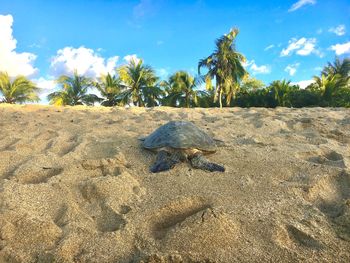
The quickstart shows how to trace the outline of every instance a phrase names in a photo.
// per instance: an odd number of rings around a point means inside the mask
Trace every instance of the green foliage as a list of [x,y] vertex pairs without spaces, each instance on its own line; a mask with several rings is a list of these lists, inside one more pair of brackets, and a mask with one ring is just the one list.
[[59,106],[68,105],[72,106],[77,105],[94,105],[95,102],[102,101],[97,95],[93,94],[87,94],[89,88],[93,88],[93,83],[90,78],[78,75],[76,71],[73,77],[63,75],[59,77],[56,81],[61,86],[61,90],[49,94],[48,97],[50,104],[58,105]]
[[246,59],[242,54],[237,52],[235,46],[235,39],[239,32],[236,28],[231,30],[228,34],[223,36],[216,40],[216,50],[208,57],[200,60],[198,64],[198,72],[200,75],[200,69],[204,67],[208,69],[208,71],[205,75],[205,80],[208,90],[210,90],[212,85],[211,80],[215,78],[216,84],[216,93],[214,98],[219,100],[220,107],[222,107],[222,98],[225,94],[226,104],[228,107],[239,89],[240,81],[246,77],[247,73],[242,63],[246,61]]
[[196,89],[200,81],[196,79],[186,72],[184,71],[179,71],[170,76],[169,81],[163,81],[161,84],[165,89],[166,96],[162,100],[163,105],[177,107],[184,107],[188,108],[190,107],[194,107],[198,105],[198,97],[203,91]]
[[121,82],[120,78],[119,78],[115,75],[112,76],[109,72],[107,75],[103,75],[100,77],[98,82],[93,83],[103,97],[103,99],[101,103],[102,106],[116,106],[114,105],[123,106],[124,104],[123,100],[118,96],[122,93],[121,92],[124,87]]
[[5,72],[0,72],[0,95],[2,94],[3,98],[0,102],[8,103],[15,104],[13,103],[36,102],[40,100],[37,94],[39,88],[37,88],[35,84],[23,76],[18,76],[11,80],[10,76]]
[[265,85],[262,81],[252,77],[249,77],[242,80],[240,87],[240,91],[247,91],[247,92],[256,90],[261,89],[265,87]]
[[117,70],[121,80],[126,89],[120,94],[119,98],[126,103],[141,107],[142,106],[146,106],[150,107],[159,105],[162,93],[160,89],[157,84],[158,80],[154,70],[148,65],[144,65],[142,60],[137,61],[132,60],[126,65],[122,66]]

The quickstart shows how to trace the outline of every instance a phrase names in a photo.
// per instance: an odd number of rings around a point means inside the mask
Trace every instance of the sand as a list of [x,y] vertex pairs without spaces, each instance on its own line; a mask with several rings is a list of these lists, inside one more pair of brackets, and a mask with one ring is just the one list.
[[[0,262],[350,262],[350,110],[319,108],[295,109],[282,108],[272,109],[249,108],[204,109],[144,108],[61,107],[31,105],[21,106],[0,104]],[[141,148],[138,138],[148,134],[169,120],[189,120],[225,143],[209,159],[226,167],[226,173],[213,173],[192,169],[189,163],[178,164],[170,171],[155,174],[149,173],[149,167],[155,159],[155,154]]]

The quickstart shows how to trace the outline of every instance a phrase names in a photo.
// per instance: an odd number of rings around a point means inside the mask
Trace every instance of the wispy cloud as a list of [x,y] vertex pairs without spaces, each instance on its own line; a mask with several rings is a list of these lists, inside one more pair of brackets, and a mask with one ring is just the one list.
[[336,55],[349,54],[350,54],[350,41],[343,44],[339,44],[333,45],[330,47],[330,49],[335,51]]
[[283,49],[280,54],[281,57],[292,55],[294,53],[295,53],[301,56],[307,56],[313,53],[322,57],[323,55],[316,47],[316,42],[317,42],[316,38],[306,38],[304,37],[299,39],[293,38],[289,40],[289,44],[287,48]]
[[312,5],[316,4],[316,0],[299,0],[298,2],[294,3],[288,11],[289,12],[293,12],[297,10],[303,6],[308,5]]
[[127,55],[123,57],[124,60],[129,63],[129,62],[133,60],[134,61],[137,63],[141,60],[140,59],[136,54],[130,54],[132,55]]
[[10,76],[23,75],[27,76],[31,76],[35,75],[39,70],[33,66],[34,62],[37,56],[35,54],[26,52],[19,53],[16,51],[17,41],[13,36],[13,32],[12,28],[13,22],[13,17],[10,15],[0,15],[0,71],[6,71]]
[[156,72],[158,76],[162,79],[164,79],[168,77],[169,76],[169,72],[168,69],[164,68],[159,68],[155,70],[157,71]]
[[101,56],[93,50],[82,46],[78,48],[68,47],[58,50],[56,56],[52,58],[50,68],[51,74],[55,77],[65,74],[66,75],[72,75],[76,69],[78,74],[85,75],[94,78],[98,78],[102,74],[113,73],[117,62],[119,58],[118,56],[111,57],[106,59]]
[[254,62],[256,61],[252,60],[250,61],[246,61],[248,62],[244,63],[244,67],[249,68],[247,69],[251,70],[254,75],[259,74],[267,74],[271,73],[271,69],[269,65],[263,65],[259,66]]
[[275,47],[275,46],[276,45],[272,44],[268,46],[263,50],[266,51]]
[[323,33],[323,29],[321,28],[320,28],[315,32],[318,34],[322,34]]
[[292,85],[300,85],[298,86],[302,89],[304,89],[308,86],[314,82],[314,80],[310,79],[312,80],[304,80],[296,82],[291,82]]
[[295,64],[291,64],[287,66],[284,70],[284,71],[289,72],[287,73],[291,76],[294,76],[297,70],[297,69],[300,65],[300,63],[293,63]]
[[134,6],[133,10],[133,14],[134,18],[140,18],[144,17],[146,13],[150,11],[152,7],[152,1],[150,0],[142,0],[135,6]]
[[336,35],[341,36],[345,34],[346,32],[346,30],[345,25],[341,24],[343,25],[339,25],[336,27],[331,27],[329,30],[329,32],[335,33]]

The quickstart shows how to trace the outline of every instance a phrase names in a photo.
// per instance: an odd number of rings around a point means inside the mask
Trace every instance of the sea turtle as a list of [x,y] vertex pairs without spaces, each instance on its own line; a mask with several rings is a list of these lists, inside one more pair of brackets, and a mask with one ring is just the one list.
[[203,155],[216,152],[217,145],[214,139],[213,139],[207,134],[192,123],[187,121],[171,121],[161,126],[148,136],[144,138],[141,138],[143,147],[149,150],[158,152],[156,162],[150,167],[150,171],[154,173],[171,169],[173,168],[175,164],[181,161],[189,160],[193,168],[203,169],[203,170],[224,172],[225,168],[222,166],[208,161]]

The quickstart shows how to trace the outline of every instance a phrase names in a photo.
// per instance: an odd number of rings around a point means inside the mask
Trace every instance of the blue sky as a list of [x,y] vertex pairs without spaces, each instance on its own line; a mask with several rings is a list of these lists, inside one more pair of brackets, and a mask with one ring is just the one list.
[[235,47],[248,58],[247,68],[252,75],[268,84],[275,79],[289,79],[295,82],[310,80],[329,61],[333,61],[336,55],[343,57],[350,57],[350,1],[344,0],[233,1],[183,1],[149,0],[127,1],[105,0],[46,1],[42,0],[0,0],[0,70],[8,71],[12,75],[23,74],[36,81],[47,91],[53,88],[52,80],[61,74],[69,74],[76,68],[82,73],[95,77],[122,64],[134,54],[156,69],[159,75],[164,78],[178,70],[186,70],[195,75],[199,59],[206,57],[214,50],[215,39],[228,32],[233,27],[238,27],[240,31]]

